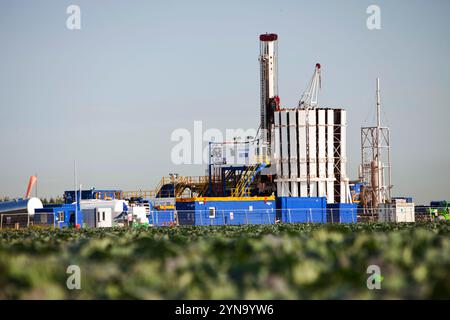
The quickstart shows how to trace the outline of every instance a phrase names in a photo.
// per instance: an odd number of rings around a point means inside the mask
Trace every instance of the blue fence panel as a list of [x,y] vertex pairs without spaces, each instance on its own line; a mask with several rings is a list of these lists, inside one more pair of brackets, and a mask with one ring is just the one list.
[[322,223],[326,222],[326,197],[279,197],[276,202],[277,212],[277,220],[278,220],[284,223]]
[[171,209],[167,210],[151,210],[149,213],[148,220],[149,218],[149,224],[155,225],[156,226],[168,226],[172,225],[175,221],[175,211]]
[[357,204],[335,203],[333,204],[327,204],[327,222],[332,223],[357,223]]

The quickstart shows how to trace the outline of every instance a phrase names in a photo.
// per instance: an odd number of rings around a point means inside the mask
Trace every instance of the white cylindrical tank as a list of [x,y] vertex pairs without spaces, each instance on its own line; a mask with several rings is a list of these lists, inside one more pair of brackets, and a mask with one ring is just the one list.
[[107,200],[92,199],[88,200],[81,200],[80,202],[80,206],[81,210],[86,209],[110,208],[111,208],[113,214],[113,218],[114,218],[121,214],[124,210],[124,208],[127,208],[128,206],[127,202],[123,200]]
[[29,215],[34,215],[35,213],[35,209],[42,209],[43,207],[43,205],[40,199],[35,197],[31,197],[33,198],[28,199],[27,204],[27,211]]
[[43,208],[43,204],[39,198],[32,197],[28,199],[15,199],[10,201],[4,202],[0,202],[0,213],[5,213],[9,214],[16,213],[34,215],[35,213],[35,209],[39,209]]

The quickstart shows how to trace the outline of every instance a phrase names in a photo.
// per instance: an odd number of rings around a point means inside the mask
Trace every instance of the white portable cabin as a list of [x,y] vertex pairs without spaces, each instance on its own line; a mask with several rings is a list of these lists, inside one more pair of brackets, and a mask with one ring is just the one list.
[[113,213],[111,208],[92,208],[90,209],[83,209],[83,221],[88,227],[93,228],[107,228],[113,226]]
[[378,217],[380,222],[397,222],[395,223],[404,222],[415,222],[415,207],[414,203],[398,202],[390,204],[380,204],[379,209],[379,213]]
[[128,215],[130,218],[131,216],[132,221],[135,221],[141,224],[148,223],[147,212],[148,208],[143,206],[132,206],[129,208]]
[[123,200],[104,200],[94,199],[90,199],[88,200],[81,200],[80,203],[80,207],[83,212],[88,209],[106,208],[110,208],[111,210],[113,219],[118,216],[124,211],[125,211],[124,208],[127,208],[127,202]]

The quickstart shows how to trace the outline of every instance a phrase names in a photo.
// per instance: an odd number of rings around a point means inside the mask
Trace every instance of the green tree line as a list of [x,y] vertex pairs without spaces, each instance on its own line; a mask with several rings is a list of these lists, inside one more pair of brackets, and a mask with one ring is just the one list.
[[[44,198],[40,198],[42,202],[44,205],[51,204],[60,204],[64,203],[64,200],[62,196],[55,196],[57,197]],[[13,200],[13,199],[7,196],[3,196],[5,197],[0,197],[0,202],[5,202]]]

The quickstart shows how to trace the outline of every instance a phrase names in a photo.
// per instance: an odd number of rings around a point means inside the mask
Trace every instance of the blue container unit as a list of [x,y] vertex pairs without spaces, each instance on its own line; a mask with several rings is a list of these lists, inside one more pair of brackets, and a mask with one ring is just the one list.
[[276,202],[277,212],[277,220],[284,223],[326,223],[326,197],[278,197]]
[[148,219],[149,217],[149,224],[156,226],[169,226],[173,225],[176,221],[175,213],[175,209],[174,206],[156,206],[150,208],[149,214]]
[[[98,190],[94,188],[93,189],[77,191],[77,196],[84,200],[99,199],[103,200],[107,200],[122,199],[122,190]],[[75,195],[75,191],[69,190],[70,191],[65,191],[63,196],[65,204],[70,204],[74,202],[76,198]]]
[[275,198],[273,197],[207,197],[184,199],[177,199],[176,207],[178,218],[180,225],[232,225],[255,224],[275,224],[276,214]]
[[76,210],[76,204],[64,204],[60,206],[48,206],[41,209],[36,209],[33,217],[35,225],[42,224],[53,225],[58,228],[76,227],[76,225],[83,226],[83,213],[81,209]]
[[430,207],[435,208],[444,208],[448,207],[448,205],[450,202],[450,201],[447,201],[443,200],[441,201],[431,201],[430,203]]
[[333,204],[327,204],[327,222],[332,223],[357,223],[357,204],[343,203],[335,203]]

